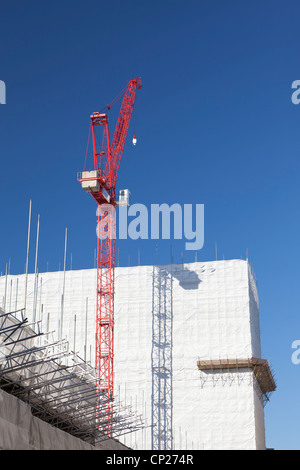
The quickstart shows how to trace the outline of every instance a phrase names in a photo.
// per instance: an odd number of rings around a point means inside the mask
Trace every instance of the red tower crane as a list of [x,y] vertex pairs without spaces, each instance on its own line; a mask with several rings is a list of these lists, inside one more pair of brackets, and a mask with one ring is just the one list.
[[96,320],[96,364],[99,374],[98,388],[100,392],[98,419],[98,424],[108,436],[112,436],[113,398],[113,370],[114,348],[114,303],[115,281],[114,273],[115,261],[115,241],[114,230],[115,226],[114,209],[118,202],[116,198],[116,185],[118,173],[135,101],[136,90],[141,88],[141,78],[135,78],[128,81],[127,85],[117,98],[105,108],[109,110],[112,105],[124,93],[120,111],[112,141],[110,139],[107,113],[94,112],[91,116],[91,123],[94,163],[94,170],[82,172],[78,180],[85,191],[90,193],[96,201],[98,205],[97,215],[98,219],[97,231],[97,267]]

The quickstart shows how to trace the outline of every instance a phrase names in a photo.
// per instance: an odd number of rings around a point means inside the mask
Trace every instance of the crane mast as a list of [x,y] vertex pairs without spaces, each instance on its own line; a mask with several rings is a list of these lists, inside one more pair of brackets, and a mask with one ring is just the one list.
[[[108,436],[112,436],[113,398],[114,327],[115,259],[115,237],[114,230],[115,226],[114,209],[118,202],[116,198],[116,186],[118,173],[135,101],[136,90],[142,86],[140,77],[128,81],[125,91],[112,141],[110,141],[108,118],[107,113],[94,112],[91,116],[91,123],[94,164],[94,170],[82,172],[78,180],[85,191],[91,194],[97,203],[97,271],[96,314],[96,365],[99,375],[97,384],[100,394],[97,416],[97,424]],[[100,146],[97,137],[97,130],[102,131],[102,141]]]

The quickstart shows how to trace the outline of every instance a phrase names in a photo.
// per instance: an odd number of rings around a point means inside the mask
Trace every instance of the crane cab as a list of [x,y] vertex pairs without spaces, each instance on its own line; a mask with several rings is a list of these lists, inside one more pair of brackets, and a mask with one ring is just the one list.
[[130,204],[130,192],[128,189],[124,189],[119,191],[119,199],[117,203],[117,205],[122,206],[129,206]]

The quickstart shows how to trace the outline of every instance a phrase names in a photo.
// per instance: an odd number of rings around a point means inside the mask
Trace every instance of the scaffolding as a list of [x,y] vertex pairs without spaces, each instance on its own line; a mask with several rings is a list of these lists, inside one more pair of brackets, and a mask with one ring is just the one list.
[[215,385],[221,382],[223,386],[225,382],[236,380],[242,383],[247,377],[244,372],[251,372],[250,378],[254,380],[254,384],[257,385],[262,396],[264,405],[269,401],[271,395],[277,388],[273,373],[267,360],[260,358],[253,358],[239,359],[234,359],[202,360],[197,360],[197,366],[201,373],[200,377],[202,382],[202,387],[208,379]]
[[173,321],[172,282],[172,273],[158,266],[153,266],[153,291],[152,314],[152,450],[171,450],[173,446],[172,414],[173,410],[172,373],[172,325]]
[[[130,408],[124,406],[114,397],[105,400],[97,386],[98,372],[74,352],[69,349],[69,344],[65,339],[53,340],[48,339],[54,334],[40,332],[40,322],[29,324],[23,310],[6,313],[0,309],[0,389],[13,395],[24,402],[30,405],[33,415],[62,430],[93,445],[108,439],[139,430],[143,427],[142,419],[131,412]],[[105,431],[108,423],[112,430],[112,435],[108,437]],[[101,426],[99,426],[99,403],[100,397],[102,405],[101,410]],[[115,410],[112,417],[110,409]]]

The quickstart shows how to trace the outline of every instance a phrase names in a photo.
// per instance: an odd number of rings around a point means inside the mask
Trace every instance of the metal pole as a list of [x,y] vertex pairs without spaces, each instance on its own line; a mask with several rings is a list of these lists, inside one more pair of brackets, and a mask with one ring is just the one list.
[[5,312],[6,308],[6,304],[7,288],[7,283],[8,269],[8,265],[6,262],[6,266],[5,283],[5,292],[3,302],[3,309]]
[[11,311],[12,296],[12,286],[13,282],[11,279],[10,288],[10,300],[9,307],[9,311]]
[[74,316],[74,334],[73,345],[74,353],[76,353],[76,313]]
[[24,308],[26,311],[27,292],[28,273],[28,269],[29,253],[30,238],[31,220],[32,201],[33,200],[30,200],[29,215],[28,231],[27,250],[26,262],[26,266],[25,273],[26,271],[25,286],[25,293],[24,304]]
[[63,325],[63,314],[64,306],[65,288],[65,282],[66,264],[66,260],[67,242],[67,227],[65,230],[65,240],[64,259],[64,267],[63,286],[63,291],[62,298],[61,311],[60,330],[60,337],[62,337]]
[[16,292],[15,305],[15,309],[17,312],[17,308],[18,294],[18,279],[17,277],[16,284]]
[[84,354],[84,360],[86,363],[87,357],[87,324],[88,308],[88,298],[86,298],[86,310],[85,327],[85,337]]
[[37,284],[38,280],[37,276],[38,274],[37,265],[38,256],[39,236],[39,231],[40,219],[40,215],[38,215],[37,230],[36,245],[35,264],[35,277],[34,292],[34,296],[33,315],[33,323],[35,322],[36,318],[36,310],[37,296],[37,292],[38,286]]
[[41,320],[42,312],[42,279],[41,277],[40,284],[40,298],[39,303],[40,301],[40,307],[39,320]]

